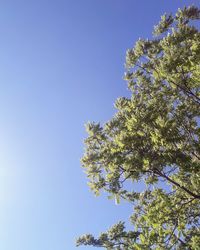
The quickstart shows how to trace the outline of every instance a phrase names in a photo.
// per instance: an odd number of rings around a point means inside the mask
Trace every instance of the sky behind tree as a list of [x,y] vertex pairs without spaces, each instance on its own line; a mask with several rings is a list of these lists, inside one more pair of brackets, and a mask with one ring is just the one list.
[[[80,159],[83,153],[83,141],[86,136],[84,125],[87,121],[97,121],[106,122],[115,112],[113,105],[116,98],[120,96],[128,95],[127,86],[123,79],[125,56],[126,50],[132,47],[139,37],[146,38],[151,37],[153,26],[157,23],[164,12],[175,12],[181,6],[194,4],[198,5],[200,1],[179,1],[175,0],[165,1],[155,0],[151,1],[117,0],[75,0],[67,1],[62,0],[52,1],[43,0],[15,1],[5,0],[0,2],[0,115],[0,245],[1,250],[75,250],[75,238],[84,233],[99,233],[118,221],[127,219],[132,210],[131,206],[124,203],[116,206],[113,202],[106,199],[106,195],[96,198],[89,190],[86,177],[81,168]],[[93,249],[88,247],[78,249]]]

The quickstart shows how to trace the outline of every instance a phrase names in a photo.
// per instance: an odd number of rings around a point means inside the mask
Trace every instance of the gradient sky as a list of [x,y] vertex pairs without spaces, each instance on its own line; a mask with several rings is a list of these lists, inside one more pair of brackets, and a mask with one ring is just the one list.
[[[0,5],[0,133],[0,250],[72,250],[77,249],[74,242],[76,237],[84,233],[90,232],[99,233],[118,221],[127,219],[132,210],[128,204],[116,205],[102,196],[97,198],[89,191],[85,174],[80,167],[80,159],[83,153],[83,141],[86,136],[84,125],[87,121],[107,121],[114,113],[113,103],[117,97],[128,94],[126,84],[123,80],[125,56],[127,48],[131,48],[139,37],[151,37],[152,28],[158,21],[164,12],[175,12],[177,8],[185,5],[198,4],[200,1],[153,0],[47,0],[1,0]],[[91,247],[80,247],[79,249],[95,249]]]

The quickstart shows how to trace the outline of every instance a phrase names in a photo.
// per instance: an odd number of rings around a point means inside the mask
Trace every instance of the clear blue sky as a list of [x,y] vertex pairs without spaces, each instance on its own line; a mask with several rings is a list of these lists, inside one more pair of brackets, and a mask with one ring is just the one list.
[[[199,1],[157,0],[53,0],[2,0],[0,4],[0,176],[0,250],[70,250],[77,249],[74,244],[75,238],[81,234],[88,232],[98,233],[118,221],[126,219],[133,209],[125,204],[116,206],[114,202],[106,200],[105,197],[95,198],[87,186],[87,180],[80,166],[80,159],[83,153],[83,140],[85,136],[84,125],[87,121],[107,121],[114,112],[113,104],[116,98],[127,94],[126,85],[123,80],[125,56],[126,49],[131,47],[140,36],[146,38],[151,36],[152,28],[158,21],[164,12],[175,12],[178,7],[194,3],[198,5]],[[78,249],[93,249],[88,247]]]

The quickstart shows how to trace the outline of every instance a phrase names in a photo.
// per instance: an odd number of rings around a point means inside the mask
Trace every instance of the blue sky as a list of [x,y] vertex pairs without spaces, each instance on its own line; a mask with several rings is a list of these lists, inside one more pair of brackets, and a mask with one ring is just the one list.
[[[123,0],[33,0],[26,1],[14,0],[2,0],[0,4],[0,135],[0,250],[70,250],[77,249],[74,242],[76,237],[87,232],[99,233],[118,221],[127,219],[133,208],[127,204],[117,205],[103,197],[94,197],[87,186],[86,176],[80,166],[80,159],[83,153],[83,140],[86,136],[84,126],[87,121],[107,121],[114,113],[113,103],[117,97],[128,94],[126,84],[123,80],[125,56],[126,49],[131,48],[139,37],[151,37],[152,28],[158,21],[164,12],[175,12],[177,8],[185,5],[198,4],[198,1]],[[81,247],[78,249],[92,249],[92,247]]]

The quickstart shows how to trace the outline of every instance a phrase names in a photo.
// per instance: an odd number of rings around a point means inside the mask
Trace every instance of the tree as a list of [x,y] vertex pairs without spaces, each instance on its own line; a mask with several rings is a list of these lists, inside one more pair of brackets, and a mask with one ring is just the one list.
[[[86,152],[82,159],[82,163],[90,182],[90,187],[97,196],[101,190],[108,192],[110,198],[114,198],[119,203],[121,198],[133,204],[134,211],[130,218],[132,225],[131,231],[126,231],[124,222],[118,223],[97,238],[91,235],[84,235],[77,240],[77,245],[89,245],[111,249],[140,250],[159,249],[200,249],[200,146],[199,142],[200,134],[200,123],[199,119],[200,111],[200,33],[195,25],[200,16],[200,11],[197,7],[191,6],[178,11],[175,16],[165,14],[158,25],[154,29],[154,37],[150,40],[138,40],[133,48],[128,50],[126,60],[127,71],[125,75],[131,94],[131,98],[122,97],[117,100],[115,104],[117,111],[113,118],[103,126],[98,123],[91,123],[87,124],[88,137],[85,142],[86,146]],[[142,193],[134,189],[134,185],[137,181],[143,188]]]

